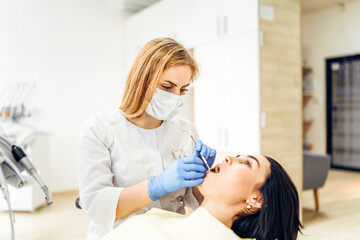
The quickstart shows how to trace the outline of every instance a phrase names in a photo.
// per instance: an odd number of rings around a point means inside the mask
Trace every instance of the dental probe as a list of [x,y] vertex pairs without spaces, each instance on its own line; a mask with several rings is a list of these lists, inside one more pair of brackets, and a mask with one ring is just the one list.
[[[208,169],[209,171],[210,169],[210,168],[206,160],[201,154],[202,153],[199,154],[201,158],[206,165]],[[191,135],[190,135],[195,145],[196,148],[196,142],[193,136]]]

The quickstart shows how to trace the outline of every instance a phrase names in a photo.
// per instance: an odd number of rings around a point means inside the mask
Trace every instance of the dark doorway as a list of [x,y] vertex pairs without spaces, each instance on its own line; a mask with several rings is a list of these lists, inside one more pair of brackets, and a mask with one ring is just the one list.
[[360,170],[360,55],[354,55],[350,56],[326,59],[326,78],[327,100],[327,151],[332,157],[332,167],[356,170]]

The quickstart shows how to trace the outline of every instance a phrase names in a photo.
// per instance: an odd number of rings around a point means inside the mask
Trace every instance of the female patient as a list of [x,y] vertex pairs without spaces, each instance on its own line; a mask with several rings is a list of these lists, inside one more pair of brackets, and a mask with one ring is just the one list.
[[103,238],[105,239],[140,239],[144,237],[148,239],[226,239],[255,238],[259,240],[268,240],[272,239],[285,240],[295,240],[300,229],[301,225],[299,218],[299,203],[297,191],[290,178],[281,165],[271,158],[258,155],[239,155],[235,156],[226,156],[222,162],[216,165],[207,173],[203,183],[198,188],[204,198],[201,206],[191,214],[186,216],[158,209],[154,209],[143,215],[133,217]]

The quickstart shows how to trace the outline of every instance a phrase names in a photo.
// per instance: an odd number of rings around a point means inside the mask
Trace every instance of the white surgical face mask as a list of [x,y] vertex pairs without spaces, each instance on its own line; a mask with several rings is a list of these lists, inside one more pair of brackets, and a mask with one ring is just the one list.
[[181,96],[167,92],[157,88],[155,91],[153,96],[150,102],[145,111],[150,115],[157,119],[162,120],[168,120],[172,118],[177,115],[180,111],[184,103],[184,99],[185,95],[181,95]]

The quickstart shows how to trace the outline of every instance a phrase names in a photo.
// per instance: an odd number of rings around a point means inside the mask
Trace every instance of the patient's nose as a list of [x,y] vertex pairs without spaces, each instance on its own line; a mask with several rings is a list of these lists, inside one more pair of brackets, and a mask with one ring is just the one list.
[[230,156],[225,156],[225,158],[223,162],[226,164],[231,165],[232,161]]

